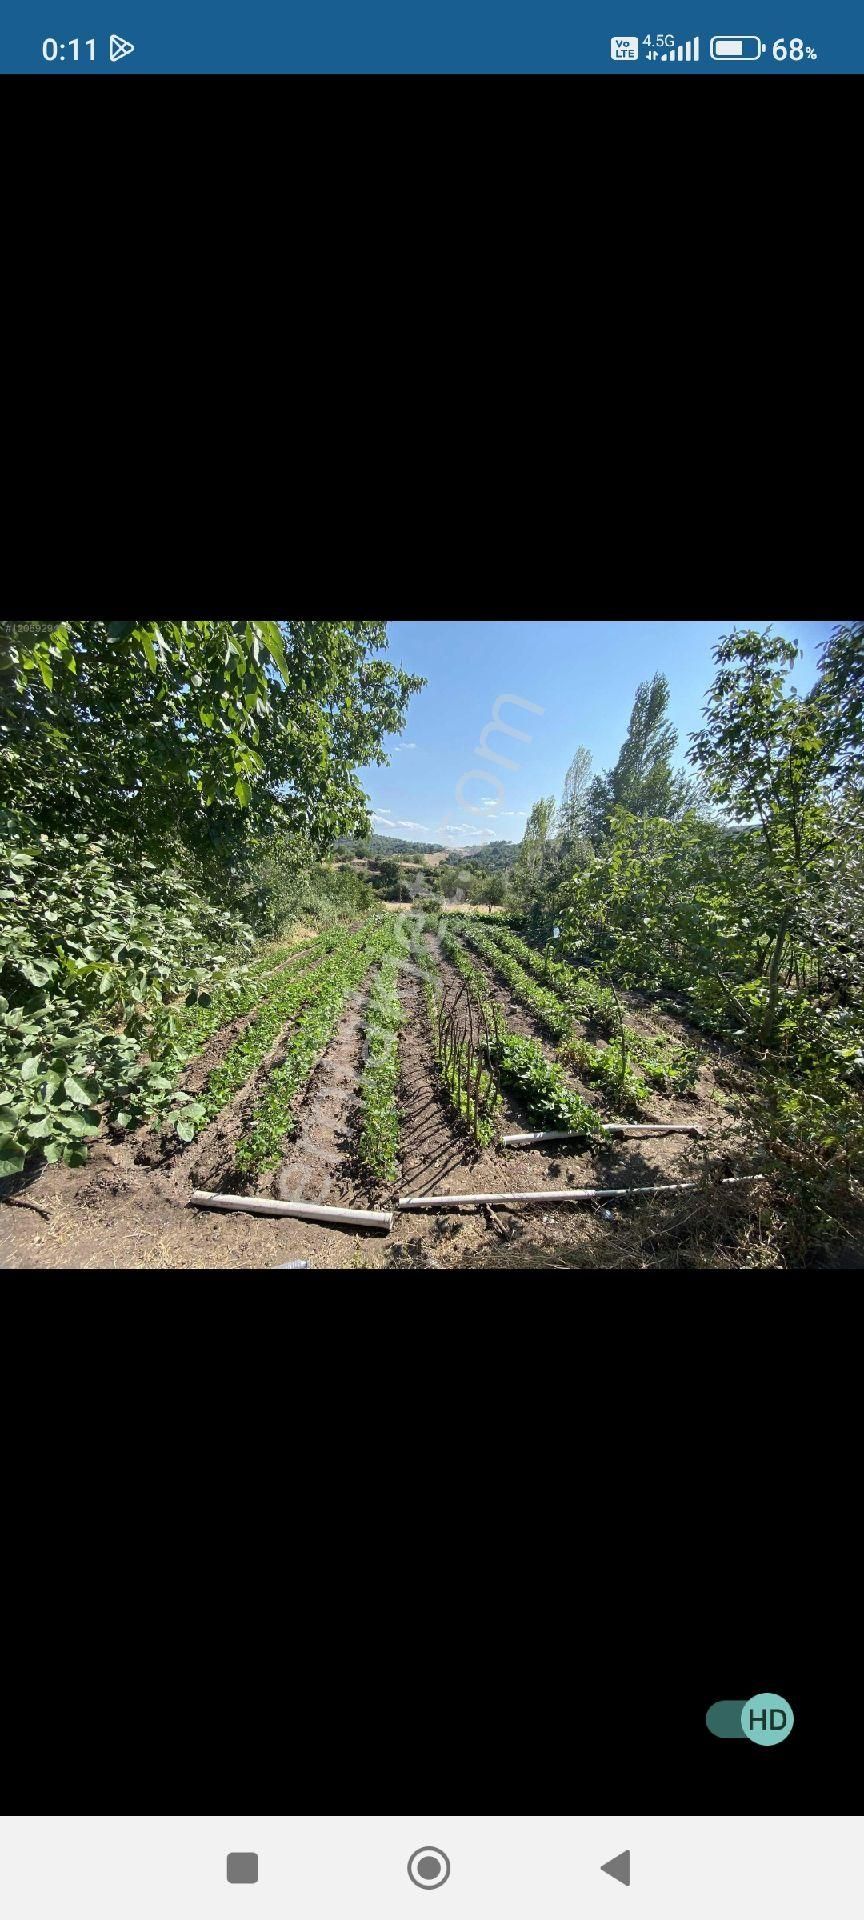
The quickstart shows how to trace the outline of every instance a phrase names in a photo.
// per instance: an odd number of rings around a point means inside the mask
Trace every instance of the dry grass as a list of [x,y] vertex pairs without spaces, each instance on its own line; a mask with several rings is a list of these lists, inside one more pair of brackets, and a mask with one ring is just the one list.
[[607,1207],[599,1204],[557,1210],[544,1221],[539,1235],[536,1224],[527,1223],[516,1231],[509,1251],[496,1245],[481,1264],[525,1268],[689,1271],[743,1269],[770,1269],[787,1265],[781,1249],[776,1209],[768,1182],[746,1187],[721,1187],[713,1183],[680,1194],[656,1195]]

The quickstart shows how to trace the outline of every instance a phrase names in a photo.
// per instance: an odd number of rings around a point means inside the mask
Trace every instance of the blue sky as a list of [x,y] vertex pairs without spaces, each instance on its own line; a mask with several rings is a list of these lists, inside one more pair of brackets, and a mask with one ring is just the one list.
[[[613,765],[625,735],[637,683],[657,671],[665,672],[671,688],[669,717],[679,732],[678,762],[683,763],[688,733],[701,725],[701,709],[714,672],[711,649],[733,626],[765,628],[767,620],[741,619],[715,622],[543,622],[388,622],[391,660],[427,677],[428,685],[411,700],[405,732],[384,741],[392,756],[390,765],[360,770],[373,810],[372,831],[455,846],[495,839],[520,840],[533,801],[552,792],[559,799],[566,771],[577,745],[589,747],[595,772]],[[777,619],[769,624],[804,649],[792,681],[803,692],[816,677],[818,649],[836,623]],[[508,768],[477,752],[498,698],[500,721],[530,737],[525,740],[490,730],[486,750],[517,764]],[[523,705],[505,704],[510,695]]]

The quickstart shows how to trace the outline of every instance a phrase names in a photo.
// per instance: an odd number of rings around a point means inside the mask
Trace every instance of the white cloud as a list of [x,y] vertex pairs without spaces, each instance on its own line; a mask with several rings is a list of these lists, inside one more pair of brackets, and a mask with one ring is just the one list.
[[488,808],[494,808],[499,804],[496,800],[490,797],[486,797],[481,800],[481,806]]
[[404,742],[394,746],[393,751],[397,753],[401,751],[415,750],[417,744],[413,742]]

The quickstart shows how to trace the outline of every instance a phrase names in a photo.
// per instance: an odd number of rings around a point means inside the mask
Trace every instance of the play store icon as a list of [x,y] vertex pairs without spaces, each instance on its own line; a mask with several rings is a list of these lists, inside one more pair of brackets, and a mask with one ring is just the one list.
[[110,37],[110,62],[117,62],[134,52],[134,44],[116,34],[112,33]]

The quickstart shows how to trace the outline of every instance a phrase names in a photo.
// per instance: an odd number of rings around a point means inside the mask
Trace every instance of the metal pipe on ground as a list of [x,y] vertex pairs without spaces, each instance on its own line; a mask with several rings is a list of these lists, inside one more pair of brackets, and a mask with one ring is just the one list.
[[371,1228],[387,1232],[392,1228],[393,1212],[363,1210],[335,1207],[309,1202],[284,1202],[267,1198],[251,1198],[240,1195],[211,1193],[205,1190],[195,1190],[190,1199],[191,1205],[229,1211],[244,1211],[262,1215],[285,1216],[314,1220],[324,1224]]
[[[670,1133],[685,1133],[703,1137],[704,1129],[696,1124],[672,1123],[665,1124],[645,1123],[603,1123],[602,1129],[606,1134],[623,1135],[654,1135]],[[539,1143],[547,1141],[586,1141],[586,1135],[578,1132],[553,1130],[549,1131],[518,1133],[502,1136],[501,1144],[506,1146]]]
[[[435,1207],[451,1208],[466,1205],[495,1205],[524,1203],[542,1203],[551,1205],[562,1202],[628,1197],[645,1193],[671,1193],[699,1188],[703,1182],[689,1181],[609,1189],[561,1189],[545,1191],[426,1196],[419,1198],[398,1199],[397,1205],[400,1210],[417,1210]],[[746,1183],[763,1179],[763,1174],[727,1177],[716,1184],[721,1185]]]

